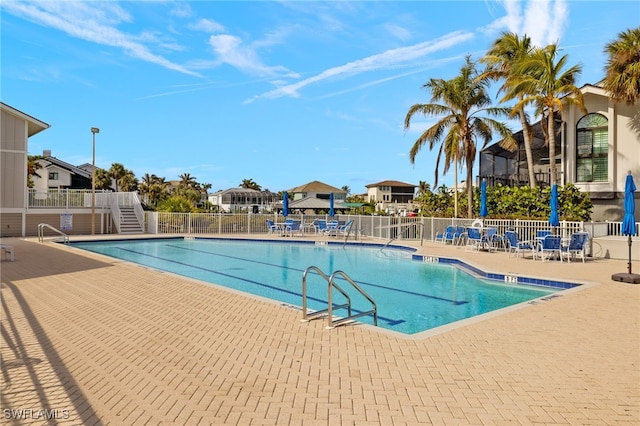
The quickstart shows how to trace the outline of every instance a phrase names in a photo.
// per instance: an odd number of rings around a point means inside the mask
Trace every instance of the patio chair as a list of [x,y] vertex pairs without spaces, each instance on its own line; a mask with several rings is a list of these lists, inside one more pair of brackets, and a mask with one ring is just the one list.
[[353,223],[353,220],[349,220],[349,221],[342,225],[340,225],[336,228],[334,229],[330,229],[327,231],[327,235],[332,236],[330,235],[335,236],[346,235],[348,234]]
[[266,220],[267,227],[268,231],[268,234],[274,234],[279,233],[280,229],[278,225],[275,224],[273,220],[267,219]]
[[550,260],[552,256],[557,255],[561,262],[562,261],[561,250],[561,244],[562,240],[560,236],[550,235],[546,235],[539,244],[539,253],[543,262],[546,260]]
[[453,226],[448,226],[444,232],[442,233],[436,233],[436,235],[434,241],[436,242],[441,241],[439,242],[445,243],[447,239],[445,239],[447,235],[452,236],[455,231],[455,227]]
[[502,237],[498,233],[498,228],[486,228],[484,233],[482,236],[482,241],[485,246],[491,251],[491,250],[495,251],[498,247],[498,246],[502,244]]
[[293,236],[295,234],[300,235],[302,234],[301,221],[297,220],[291,220],[291,222],[285,224],[284,233],[286,237],[287,233],[289,236]]
[[4,254],[5,260],[9,260],[13,262],[15,260],[14,253],[14,249],[12,245],[4,244],[0,244],[0,249],[4,250]]
[[466,228],[463,226],[457,226],[455,229],[453,241],[454,246],[455,245],[461,245],[463,240],[466,238]]
[[583,264],[585,261],[585,250],[589,237],[588,232],[576,232],[571,235],[568,245],[561,247],[561,257],[566,257],[568,262],[575,258],[579,255],[581,257]]
[[327,220],[317,219],[315,221],[314,219],[315,232],[318,233],[324,233],[324,232],[327,228]]
[[509,230],[505,232],[504,237],[506,250],[509,256],[512,254],[514,254],[516,258],[521,253],[524,259],[524,252],[531,252],[534,259],[535,257],[535,248],[530,241],[521,241],[518,234],[514,231]]
[[474,249],[478,252],[484,243],[480,228],[471,227],[467,229],[467,240],[466,249]]

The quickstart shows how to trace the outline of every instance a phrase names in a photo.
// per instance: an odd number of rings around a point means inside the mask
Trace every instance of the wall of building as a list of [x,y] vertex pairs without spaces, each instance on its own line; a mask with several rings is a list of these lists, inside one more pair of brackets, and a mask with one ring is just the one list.
[[26,203],[25,197],[26,189],[23,182],[26,182],[27,134],[28,130],[27,123],[23,120],[3,110],[1,114],[0,128],[1,130],[0,163],[0,167],[2,171],[2,178],[0,181],[0,205],[3,209],[3,212],[9,212],[13,209],[21,209],[25,207]]

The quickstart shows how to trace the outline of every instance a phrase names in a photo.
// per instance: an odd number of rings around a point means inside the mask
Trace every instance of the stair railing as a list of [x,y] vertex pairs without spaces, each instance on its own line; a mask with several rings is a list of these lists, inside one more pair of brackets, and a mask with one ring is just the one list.
[[62,239],[65,244],[69,242],[69,238],[67,234],[64,233],[58,229],[48,224],[44,223],[40,223],[39,225],[38,223],[38,241],[40,242],[44,242],[44,229],[46,228],[51,230],[62,236]]

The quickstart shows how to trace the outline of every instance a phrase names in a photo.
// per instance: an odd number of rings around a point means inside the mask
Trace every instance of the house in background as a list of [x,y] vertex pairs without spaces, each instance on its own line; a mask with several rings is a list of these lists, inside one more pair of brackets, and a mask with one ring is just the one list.
[[91,170],[82,169],[82,166],[74,166],[70,164],[51,156],[51,150],[45,150],[43,153],[43,158],[37,160],[41,167],[40,169],[36,170],[37,175],[32,176],[33,185],[37,192],[46,191],[49,189],[91,189],[92,185],[92,175]]
[[271,212],[273,207],[279,200],[278,194],[268,191],[261,191],[253,189],[239,187],[220,191],[208,195],[209,202],[220,212],[245,212],[258,213]]
[[393,180],[386,180],[381,182],[365,185],[367,192],[367,202],[375,202],[377,211],[384,211],[390,214],[405,214],[413,211],[420,206],[412,204],[415,196],[416,185]]
[[[623,203],[624,187],[627,174],[631,172],[636,180],[640,180],[640,104],[628,105],[622,102],[613,102],[601,85],[588,85],[581,88],[587,113],[584,113],[574,105],[567,106],[563,119],[557,126],[560,130],[556,143],[557,148],[556,167],[560,186],[571,183],[584,192],[588,193],[593,204],[592,221],[621,221],[624,214]],[[515,153],[510,153],[495,144],[482,151],[480,155],[480,179],[486,178],[489,184],[498,183],[513,186],[528,185],[528,174],[523,144]],[[537,183],[548,184],[549,165],[548,148],[541,143],[544,139],[540,130],[534,129],[534,156],[536,160],[536,176],[541,178]],[[636,217],[640,216],[640,203],[636,201]],[[636,191],[635,197],[640,199],[640,193]]]

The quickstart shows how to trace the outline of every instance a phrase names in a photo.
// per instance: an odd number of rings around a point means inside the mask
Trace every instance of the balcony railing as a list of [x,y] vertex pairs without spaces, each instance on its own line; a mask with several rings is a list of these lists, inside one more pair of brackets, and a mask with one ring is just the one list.
[[[66,209],[83,208],[91,208],[92,202],[92,190],[64,189],[58,189],[38,190],[30,188],[28,191],[28,208],[62,208]],[[109,204],[109,199],[114,193],[111,191],[95,190],[95,204],[96,208],[108,208]]]

